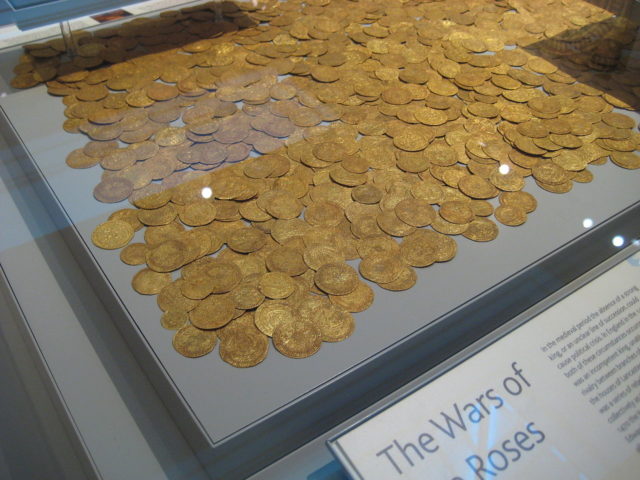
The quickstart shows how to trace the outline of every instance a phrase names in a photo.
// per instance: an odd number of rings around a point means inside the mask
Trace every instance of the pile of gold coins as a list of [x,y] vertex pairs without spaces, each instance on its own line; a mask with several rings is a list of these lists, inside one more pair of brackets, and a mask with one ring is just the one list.
[[371,283],[390,291],[409,290],[417,281],[416,269],[451,260],[457,252],[456,234],[481,243],[497,238],[499,226],[521,226],[538,203],[524,188],[534,184],[549,192],[564,193],[594,177],[589,167],[611,161],[624,169],[640,169],[635,121],[613,109],[636,110],[640,91],[640,73],[631,64],[624,72],[592,73],[592,51],[576,52],[566,60],[540,52],[557,51],[558,39],[579,38],[579,30],[605,22],[608,44],[619,48],[629,42],[629,24],[584,1],[383,1],[311,0],[260,4],[221,2],[164,13],[158,19],[137,19],[120,27],[79,35],[80,55],[63,64],[59,41],[29,46],[16,69],[16,88],[46,82],[50,94],[62,96],[66,106],[64,130],[89,136],[86,146],[70,153],[66,163],[75,169],[100,165],[104,174],[92,193],[99,202],[117,203],[128,199],[132,207],[119,209],[95,229],[91,240],[102,249],[119,249],[123,263],[144,267],[133,276],[133,288],[142,295],[156,295],[163,327],[176,331],[172,343],[183,356],[196,357],[211,353],[219,339],[221,359],[237,367],[251,367],[265,359],[271,344],[286,357],[301,358],[315,354],[324,342],[341,342],[354,332],[354,313],[365,311],[375,299]]

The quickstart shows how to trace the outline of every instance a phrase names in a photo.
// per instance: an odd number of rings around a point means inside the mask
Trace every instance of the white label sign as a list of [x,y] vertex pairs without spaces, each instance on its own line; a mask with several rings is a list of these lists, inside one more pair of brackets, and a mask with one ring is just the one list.
[[354,477],[362,479],[514,480],[549,478],[607,480],[639,478],[640,465],[640,257],[639,253],[626,260],[463,363],[344,434],[332,443],[333,450]]

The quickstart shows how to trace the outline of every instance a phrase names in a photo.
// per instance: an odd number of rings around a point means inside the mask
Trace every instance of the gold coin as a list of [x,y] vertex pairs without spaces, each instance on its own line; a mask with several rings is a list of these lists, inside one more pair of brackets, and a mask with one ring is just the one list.
[[185,281],[180,279],[169,284],[162,288],[157,297],[157,301],[159,308],[163,311],[170,311],[174,310],[179,311],[189,311],[194,309],[199,303],[197,300],[190,299],[184,296],[181,291],[181,284]]
[[196,327],[202,329],[214,329],[222,327],[231,321],[235,313],[235,306],[234,302],[229,296],[221,295],[211,295],[199,303],[197,307],[189,313],[189,317],[192,324]]
[[157,245],[147,249],[145,260],[149,268],[158,272],[170,272],[176,270],[184,265],[187,259],[186,255],[186,247],[184,243],[178,240],[169,239]]
[[621,167],[627,169],[636,169],[640,168],[640,156],[637,154],[629,152],[611,152],[611,158],[612,162]]
[[534,196],[528,193],[529,192],[520,191],[518,192],[504,192],[500,195],[499,200],[501,205],[513,206],[517,206],[523,210],[527,213],[533,212],[537,207],[537,202]]
[[468,223],[474,219],[474,215],[469,203],[462,201],[453,200],[444,202],[440,206],[439,213],[444,220],[456,224],[464,224]]
[[175,333],[172,343],[175,350],[182,355],[186,357],[194,358],[202,356],[212,351],[215,346],[217,339],[216,332],[201,330],[191,325],[185,325]]
[[395,213],[400,220],[409,225],[416,227],[423,227],[428,225],[435,219],[436,213],[435,211],[427,201],[416,198],[407,198],[400,201],[394,208]]
[[361,312],[369,308],[373,302],[374,298],[374,292],[366,283],[359,281],[356,287],[350,294],[342,295],[328,295],[331,302],[340,306],[350,312]]
[[403,237],[410,234],[415,231],[415,227],[406,223],[399,219],[394,210],[387,211],[383,211],[377,215],[376,220],[381,230],[390,235],[399,237]]
[[398,278],[404,265],[397,257],[386,254],[379,254],[372,254],[362,259],[359,265],[360,274],[367,279],[377,283],[389,283]]
[[167,273],[161,273],[148,269],[144,269],[136,273],[132,281],[132,286],[134,290],[143,295],[154,295],[160,293],[162,289],[171,283],[171,276]]
[[255,313],[255,325],[261,332],[270,337],[272,336],[275,329],[280,322],[285,321],[295,321],[295,315],[294,308],[288,303],[281,301],[266,301],[259,306]]
[[321,267],[326,264],[343,262],[346,258],[342,252],[333,246],[321,244],[312,245],[304,250],[303,255],[303,259],[306,265],[310,268],[317,271]]
[[126,246],[132,239],[134,235],[134,230],[129,223],[121,220],[109,220],[109,221],[99,224],[92,233],[92,242],[98,247],[104,249],[117,249]]
[[468,175],[461,178],[457,185],[460,191],[472,198],[479,199],[485,199],[492,198],[498,195],[498,191],[496,187],[486,180],[478,175]]
[[265,260],[267,268],[271,271],[279,271],[291,276],[301,275],[309,268],[306,263],[301,252],[293,248],[285,247],[278,247],[268,254]]
[[267,297],[273,299],[283,299],[291,295],[295,289],[295,284],[290,276],[282,272],[269,272],[262,275],[259,281],[258,286],[259,290]]
[[608,125],[618,128],[626,129],[631,129],[635,127],[635,122],[632,118],[627,115],[619,113],[614,112],[610,112],[602,115],[602,121]]
[[314,317],[314,322],[321,332],[322,341],[329,342],[337,342],[342,341],[349,337],[355,329],[355,322],[353,316],[347,311],[338,305],[330,303],[325,303],[317,311]]
[[236,308],[247,310],[255,308],[262,304],[265,298],[265,297],[255,285],[243,283],[236,287],[230,292]]
[[487,218],[477,218],[470,222],[468,229],[462,234],[464,237],[477,242],[487,242],[497,238],[499,231],[496,224]]
[[181,291],[184,296],[191,299],[198,300],[204,299],[211,294],[211,279],[204,274],[192,277],[185,278],[181,285]]
[[420,235],[428,236],[435,247],[435,257],[437,262],[444,262],[453,259],[457,251],[457,245],[454,239],[446,235],[428,230],[424,230]]
[[187,312],[183,311],[168,311],[162,313],[161,320],[161,324],[163,328],[170,330],[178,330],[187,324],[189,317]]
[[266,211],[275,218],[282,219],[293,219],[298,217],[302,211],[303,206],[299,199],[298,199],[290,193],[285,191],[278,192],[273,192],[274,194],[269,199],[265,206]]
[[319,267],[314,276],[314,282],[321,290],[331,295],[345,295],[352,292],[358,286],[358,276],[356,271],[350,266],[345,263],[328,263]]
[[565,183],[568,179],[567,172],[560,166],[552,162],[547,162],[543,163],[539,163],[532,168],[532,176],[538,181],[546,184],[555,185]]
[[503,224],[509,226],[517,226],[522,224],[526,222],[527,216],[525,211],[517,206],[511,205],[502,205],[495,209],[495,216],[498,221]]
[[417,275],[414,269],[408,266],[404,266],[401,270],[399,275],[396,279],[391,282],[377,284],[382,288],[392,291],[399,291],[408,290],[416,284],[417,280]]
[[203,199],[185,205],[184,208],[179,211],[179,218],[185,225],[194,226],[209,225],[216,217],[217,210],[214,204],[208,201]]
[[250,227],[242,228],[231,231],[227,238],[227,245],[233,250],[240,253],[247,253],[254,252],[262,248],[266,242],[266,238],[265,234],[256,228]]
[[327,227],[332,226],[336,226],[342,222],[344,218],[344,210],[339,204],[329,201],[320,201],[313,203],[307,207],[304,213],[304,217],[307,223],[314,226],[323,226]]
[[146,263],[146,255],[148,248],[146,244],[142,243],[132,243],[123,248],[120,253],[120,258],[122,262],[132,266],[139,265]]
[[94,189],[93,194],[98,201],[105,203],[116,203],[128,198],[133,191],[133,183],[129,180],[125,178],[115,177],[108,177],[103,179]]
[[402,150],[413,152],[423,150],[428,146],[432,139],[432,138],[428,136],[420,129],[408,127],[403,130],[401,134],[395,136],[393,140],[395,146]]
[[227,363],[237,368],[247,368],[255,366],[262,362],[267,357],[269,348],[268,338],[259,331],[252,329],[235,329],[233,333],[222,337],[219,351],[221,359]]
[[295,320],[281,321],[276,327],[273,333],[273,342],[276,349],[285,356],[292,358],[305,358],[314,354],[320,349],[322,342],[322,334],[319,328],[315,324],[308,320],[300,319]]
[[423,230],[418,230],[413,234],[404,238],[400,245],[400,253],[404,262],[411,266],[420,267],[425,267],[435,263],[436,259],[437,238]]
[[77,149],[72,151],[67,155],[66,160],[66,164],[70,167],[76,169],[80,169],[89,168],[95,165],[99,162],[100,159],[86,155],[83,149]]
[[399,245],[394,239],[385,234],[366,236],[358,241],[356,246],[359,257],[364,258],[374,254],[384,254],[395,255],[399,253]]

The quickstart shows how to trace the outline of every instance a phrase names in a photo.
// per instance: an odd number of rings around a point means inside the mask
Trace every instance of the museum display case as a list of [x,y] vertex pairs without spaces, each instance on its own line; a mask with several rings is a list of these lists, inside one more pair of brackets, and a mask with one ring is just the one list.
[[[247,478],[308,444],[322,449],[327,436],[538,304],[639,239],[640,227],[638,100],[640,92],[636,2],[496,1],[413,2],[311,0],[276,2],[198,2],[144,16],[137,16],[2,50],[0,127],[6,146],[2,178],[13,209],[8,218],[20,218],[63,293],[45,300],[50,287],[29,293],[30,279],[42,275],[36,259],[20,258],[13,234],[2,241],[4,281],[31,347],[41,358],[48,383],[83,382],[78,366],[54,370],[74,348],[71,337],[47,335],[59,318],[38,319],[25,310],[25,302],[72,302],[83,329],[93,330],[106,353],[113,325],[123,340],[117,368],[138,368],[166,423],[166,435],[184,436],[187,468],[179,462],[165,469],[202,468],[210,478]],[[67,254],[51,254],[53,234]],[[144,415],[129,406],[135,424]],[[96,450],[79,439],[80,450]],[[106,314],[91,315],[95,304]],[[74,436],[83,436],[77,421]]]

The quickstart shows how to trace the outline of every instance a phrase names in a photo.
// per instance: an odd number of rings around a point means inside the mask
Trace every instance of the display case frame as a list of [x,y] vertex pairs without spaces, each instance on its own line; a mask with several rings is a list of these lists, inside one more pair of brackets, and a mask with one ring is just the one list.
[[[449,264],[436,265],[419,272],[419,284],[409,292],[394,293],[376,289],[377,300],[371,310],[355,316],[358,327],[354,337],[341,344],[326,346],[319,355],[303,360],[285,359],[272,350],[266,364],[255,369],[265,373],[263,380],[239,370],[234,373],[216,357],[214,369],[254,382],[255,388],[220,396],[224,404],[232,403],[234,396],[259,392],[260,387],[273,392],[277,398],[247,421],[238,420],[236,427],[224,427],[225,433],[216,435],[205,419],[205,401],[194,407],[193,400],[207,394],[202,387],[185,388],[178,372],[187,370],[179,366],[171,373],[164,363],[206,362],[181,358],[171,351],[169,332],[164,332],[165,346],[158,352],[158,339],[151,339],[147,324],[151,319],[159,331],[159,310],[149,317],[138,312],[151,312],[149,301],[143,307],[133,306],[135,294],[128,285],[134,270],[119,263],[116,253],[100,251],[91,244],[90,231],[116,207],[97,204],[90,194],[99,176],[96,170],[71,171],[63,164],[66,153],[83,145],[82,139],[60,131],[63,106],[41,86],[0,99],[0,132],[6,137],[26,176],[31,180],[73,254],[172,415],[212,478],[244,478],[367,408],[497,329],[619,251],[610,240],[619,235],[627,243],[638,238],[640,230],[640,196],[637,188],[639,171],[627,172],[611,164],[597,168],[593,185],[576,185],[575,191],[563,196],[540,191],[540,206],[523,227],[502,227],[499,239],[484,246],[461,239],[458,256]],[[281,384],[287,392],[277,393],[279,385],[268,381],[280,375],[290,383],[304,382],[303,387]],[[582,221],[593,218],[594,227],[583,227]],[[462,293],[449,292],[451,284],[462,288]],[[403,325],[394,329],[383,325],[392,321]],[[205,381],[209,386],[216,380],[214,375]]]

